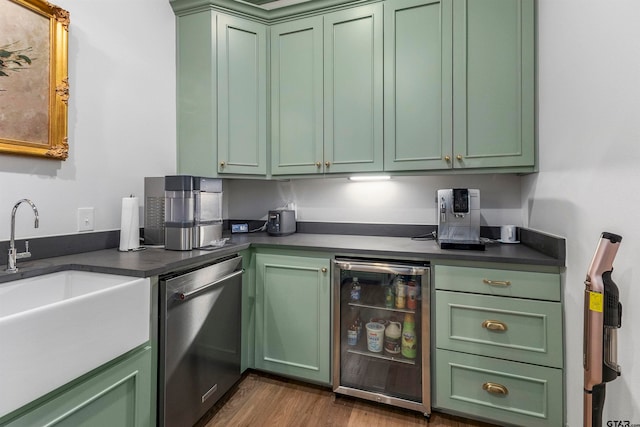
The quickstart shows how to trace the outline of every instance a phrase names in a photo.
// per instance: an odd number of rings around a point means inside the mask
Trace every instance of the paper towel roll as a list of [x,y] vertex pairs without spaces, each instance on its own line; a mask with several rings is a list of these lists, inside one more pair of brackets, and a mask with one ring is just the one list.
[[140,247],[139,228],[139,202],[138,197],[123,197],[122,202],[121,225],[119,251],[126,251],[136,249]]

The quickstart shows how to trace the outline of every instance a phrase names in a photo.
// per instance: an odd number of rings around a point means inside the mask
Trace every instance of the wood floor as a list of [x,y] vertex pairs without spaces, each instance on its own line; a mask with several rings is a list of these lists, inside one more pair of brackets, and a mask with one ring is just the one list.
[[316,426],[376,427],[413,426],[448,427],[492,427],[492,425],[433,412],[428,422],[422,414],[363,400],[335,394],[328,388],[315,386],[251,371],[201,420],[194,427],[245,426],[311,427]]

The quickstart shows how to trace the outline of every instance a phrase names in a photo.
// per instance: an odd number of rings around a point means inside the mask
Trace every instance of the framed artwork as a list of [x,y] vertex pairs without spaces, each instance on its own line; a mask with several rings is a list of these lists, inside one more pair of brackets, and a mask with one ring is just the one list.
[[42,0],[0,0],[0,154],[39,156],[51,159],[64,160],[68,157],[67,125],[69,89],[67,72],[69,12]]

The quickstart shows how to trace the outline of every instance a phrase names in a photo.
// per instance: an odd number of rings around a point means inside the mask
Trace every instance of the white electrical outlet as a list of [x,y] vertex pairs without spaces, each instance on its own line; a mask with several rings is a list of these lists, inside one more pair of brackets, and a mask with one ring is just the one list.
[[78,224],[78,231],[90,231],[94,230],[94,207],[89,207],[87,208],[78,208],[77,222]]

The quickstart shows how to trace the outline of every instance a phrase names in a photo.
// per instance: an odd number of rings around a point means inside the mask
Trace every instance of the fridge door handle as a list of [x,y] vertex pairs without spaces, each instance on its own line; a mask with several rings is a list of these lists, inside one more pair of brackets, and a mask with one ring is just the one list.
[[405,266],[383,263],[364,263],[353,261],[335,260],[334,262],[337,267],[342,270],[352,270],[377,273],[385,273],[407,275],[423,275],[428,273],[429,269],[428,267],[414,266]]

